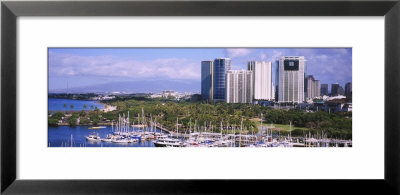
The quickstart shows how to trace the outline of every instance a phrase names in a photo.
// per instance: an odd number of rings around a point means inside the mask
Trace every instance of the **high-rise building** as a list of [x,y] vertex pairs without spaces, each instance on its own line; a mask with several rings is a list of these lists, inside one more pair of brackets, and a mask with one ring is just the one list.
[[349,82],[345,84],[345,96],[348,97],[352,97],[352,84],[353,83]]
[[300,103],[304,101],[304,82],[306,63],[304,56],[287,56],[285,57],[281,57],[279,61],[279,77],[278,102],[287,102]]
[[275,89],[274,87],[275,91],[274,93],[275,97],[275,100],[278,100],[279,92],[279,60],[276,60],[274,65],[275,65],[276,68],[275,71],[274,75],[275,79]]
[[252,71],[242,70],[231,70],[226,73],[226,102],[229,103],[252,103],[253,96],[252,91],[253,93],[253,73]]
[[320,97],[321,96],[320,93],[321,93],[320,88],[320,81],[319,80],[315,80],[315,96],[313,97]]
[[338,83],[333,83],[335,84],[331,84],[331,96],[338,96],[339,95],[338,91],[340,86]]
[[344,91],[343,87],[339,85],[338,91],[338,95],[344,95]]
[[311,100],[315,98],[320,96],[320,82],[319,80],[315,80],[313,76],[311,75],[309,75],[305,80],[305,92],[306,100]]
[[329,95],[328,88],[328,84],[321,84],[320,87],[321,85],[320,90],[320,95],[322,96],[326,95],[325,96]]
[[248,64],[248,70],[253,72],[253,86],[254,92],[253,90],[254,99],[257,100],[270,100],[275,99],[274,88],[272,80],[272,66],[271,62],[249,61]]
[[231,59],[227,58],[218,58],[214,60],[213,67],[213,95],[214,101],[225,101],[226,83],[225,85],[226,80],[225,75],[226,77],[226,72],[230,70],[231,66]]
[[213,61],[202,61],[201,64],[201,91],[202,99],[205,100],[213,100]]

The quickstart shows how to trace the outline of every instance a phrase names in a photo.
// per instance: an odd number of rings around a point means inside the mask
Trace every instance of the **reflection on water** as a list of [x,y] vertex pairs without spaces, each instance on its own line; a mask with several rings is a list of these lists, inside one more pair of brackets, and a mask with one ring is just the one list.
[[[97,129],[95,130],[91,129],[87,129],[92,126],[73,126],[75,127],[67,126],[60,126],[56,127],[48,127],[48,141],[47,145],[50,147],[71,147],[71,134],[72,136],[72,147],[154,147],[153,140],[146,141],[142,141],[131,143],[123,143],[125,144],[120,143],[98,142],[87,141],[85,137],[94,132],[98,134],[101,138],[106,138],[107,134],[111,134],[112,129],[111,126],[104,126],[107,128]],[[158,129],[157,132],[161,132]],[[139,129],[134,128],[138,131]]]

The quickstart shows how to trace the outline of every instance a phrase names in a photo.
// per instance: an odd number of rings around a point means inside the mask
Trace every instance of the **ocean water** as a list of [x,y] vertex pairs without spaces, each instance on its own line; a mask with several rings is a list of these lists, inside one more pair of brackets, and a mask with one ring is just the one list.
[[[79,100],[65,99],[49,98],[48,101],[48,110],[51,111],[74,111],[89,110],[93,110],[97,107],[98,109],[102,109],[105,107],[97,101],[87,100]],[[87,108],[84,108],[84,105],[87,105]],[[73,108],[71,108],[71,105],[73,105]],[[64,105],[65,103],[66,107]],[[93,106],[93,108],[90,107]]]
[[[111,134],[112,130],[112,126],[104,126],[107,128],[92,130],[94,129],[87,129],[92,126],[60,126],[56,127],[48,127],[48,140],[47,147],[71,147],[71,135],[72,137],[72,147],[155,147],[152,140],[146,141],[142,141],[131,143],[124,143],[126,144],[119,143],[97,142],[87,141],[85,137],[92,133],[97,133],[102,138],[106,138],[108,134]],[[155,131],[160,132],[160,129]]]

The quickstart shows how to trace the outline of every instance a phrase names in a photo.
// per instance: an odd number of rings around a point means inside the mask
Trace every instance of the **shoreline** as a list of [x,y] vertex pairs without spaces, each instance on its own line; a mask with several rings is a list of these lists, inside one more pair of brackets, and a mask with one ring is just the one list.
[[[48,112],[71,112],[89,111],[93,111],[96,107],[100,110],[104,110],[106,106],[111,106],[103,103],[102,103],[98,100],[80,99],[76,99],[58,98],[48,98],[47,102],[48,106]],[[59,107],[59,109],[49,109],[51,108],[50,103],[51,100],[50,99],[58,100],[75,101],[80,101],[80,104],[88,104],[86,109],[81,106],[79,107],[75,107],[76,105],[76,103],[66,102],[65,104],[69,105],[70,104],[75,104],[73,109],[68,106],[66,107]],[[88,103],[82,103],[85,102],[89,102],[93,104],[93,109],[91,109]],[[58,101],[57,105],[59,103]]]
[[103,107],[104,108],[99,110],[106,112],[110,112],[116,110],[117,110],[117,106],[113,106],[109,104],[103,103],[100,102],[100,101],[96,101],[96,103],[98,102],[98,104],[102,105]]

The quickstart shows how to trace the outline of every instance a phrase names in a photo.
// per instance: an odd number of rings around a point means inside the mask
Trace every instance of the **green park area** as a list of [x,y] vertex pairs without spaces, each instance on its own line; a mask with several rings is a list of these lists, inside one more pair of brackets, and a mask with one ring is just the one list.
[[[172,130],[176,130],[178,119],[179,131],[184,132],[196,125],[198,129],[204,130],[208,128],[215,132],[220,132],[221,124],[224,128],[240,130],[241,126],[244,132],[252,132],[257,133],[261,118],[264,125],[268,126],[272,124],[281,131],[290,131],[290,122],[292,125],[292,135],[303,136],[307,133],[317,134],[321,135],[323,133],[330,137],[348,139],[352,139],[352,113],[348,112],[330,113],[322,111],[314,112],[305,112],[299,109],[284,110],[253,104],[229,104],[224,102],[212,103],[204,102],[174,101],[162,99],[136,98],[118,97],[110,101],[104,101],[103,103],[114,106],[118,109],[109,112],[105,112],[97,109],[93,111],[84,111],[68,113],[70,117],[62,119],[72,125],[77,125],[110,123],[110,121],[118,121],[118,116],[123,115],[127,116],[129,111],[130,121],[136,124],[147,123],[148,126],[150,121],[155,121],[163,127]],[[49,117],[49,125],[57,125],[57,123],[66,113],[55,113]]]
[[[292,125],[291,129],[290,126],[290,124],[274,124],[272,125],[276,128],[278,128],[282,131],[288,131],[293,130],[291,131],[297,130],[308,131],[309,129],[305,127],[297,127]],[[269,126],[271,125],[266,125]]]

